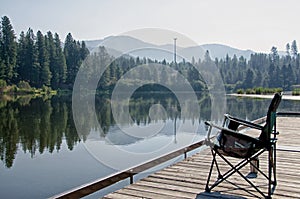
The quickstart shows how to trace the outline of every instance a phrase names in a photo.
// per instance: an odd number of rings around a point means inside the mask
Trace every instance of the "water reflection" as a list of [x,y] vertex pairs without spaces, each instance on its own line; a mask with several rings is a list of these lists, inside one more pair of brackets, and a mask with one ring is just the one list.
[[[141,138],[132,137],[123,134],[116,125],[112,113],[110,99],[108,95],[97,95],[95,99],[96,103],[97,121],[88,120],[90,118],[81,118],[85,128],[85,136],[79,138],[73,120],[71,101],[71,96],[35,97],[37,98],[28,97],[16,98],[4,96],[0,102],[0,158],[4,165],[8,168],[12,167],[18,150],[22,150],[34,157],[36,153],[42,154],[46,151],[50,152],[59,151],[62,145],[62,140],[65,139],[69,150],[73,150],[77,143],[82,140],[85,142],[93,136],[101,137],[106,144],[115,145],[126,145],[129,151],[132,144],[144,140]],[[203,124],[203,121],[211,120],[211,101],[208,95],[199,96],[200,113],[195,113],[192,106],[185,106],[186,110],[189,114],[186,118],[182,118],[181,114],[182,108],[172,93],[142,93],[136,92],[132,97],[130,101],[129,111],[133,122],[132,124],[124,123],[123,125],[129,128],[133,125],[144,126],[151,125],[155,125],[163,122],[166,126],[161,130],[160,135],[153,135],[155,142],[159,144],[158,137],[162,135],[169,136],[173,136],[173,141],[176,142],[176,127],[186,121]],[[269,104],[269,100],[263,99],[259,99],[227,97],[227,112],[237,116],[251,120],[265,115]],[[153,118],[149,117],[149,111],[153,104],[159,104],[165,109],[166,113],[165,118]],[[282,110],[300,110],[300,102],[284,101],[279,108]],[[200,125],[199,133],[204,136],[205,132],[204,126]],[[98,121],[103,130],[96,129]],[[123,102],[121,100],[118,105],[121,107]],[[187,104],[189,99],[185,99]]]
[[51,153],[55,150],[59,151],[62,143],[62,139],[65,138],[69,149],[72,150],[75,144],[80,140],[77,134],[72,118],[70,106],[71,104],[70,97],[60,97],[54,96],[50,99],[41,97],[33,98],[28,96],[7,101],[2,100],[2,105],[0,109],[0,157],[7,168],[12,167],[18,149],[22,150],[26,153],[30,153],[33,158],[37,151],[41,154],[46,150]]

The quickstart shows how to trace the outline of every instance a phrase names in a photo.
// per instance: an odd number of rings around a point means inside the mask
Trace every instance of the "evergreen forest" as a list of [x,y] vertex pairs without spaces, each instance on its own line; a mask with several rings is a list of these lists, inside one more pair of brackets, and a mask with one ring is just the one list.
[[[5,16],[1,18],[0,29],[0,92],[3,92],[5,87],[9,86],[43,88],[49,88],[55,90],[72,90],[75,79],[81,65],[90,53],[84,41],[76,41],[70,32],[62,43],[58,34],[50,31],[44,34],[40,31],[34,32],[30,27],[26,32],[22,31],[18,38],[8,17]],[[150,63],[157,63],[170,66],[176,70],[186,78],[191,84],[195,91],[201,91],[206,89],[205,84],[201,76],[202,71],[198,72],[196,68],[202,64],[212,63],[216,65],[223,79],[225,87],[228,92],[235,92],[239,89],[248,89],[260,87],[269,88],[280,88],[283,90],[292,90],[300,84],[300,57],[297,46],[296,40],[286,44],[286,53],[280,56],[276,46],[271,47],[270,53],[253,53],[248,61],[244,56],[238,57],[237,56],[211,59],[208,51],[206,51],[204,58],[197,61],[193,58],[191,62],[185,61],[178,63],[171,62],[169,63],[165,60],[152,60],[145,58],[126,56],[115,59],[107,53],[105,47],[99,47],[99,52],[90,56],[94,57],[98,56],[104,57],[109,66],[105,71],[98,83],[98,90],[111,91],[120,77],[131,69],[141,64]],[[144,75],[146,79],[147,76],[160,76],[173,77],[169,74],[157,74],[149,72]],[[92,76],[95,71],[91,70],[87,72]]]
[[68,89],[72,88],[78,70],[82,62],[89,53],[83,41],[81,42],[74,40],[71,33],[68,34],[63,44],[57,33],[48,32],[44,35],[40,30],[35,34],[31,28],[28,29],[26,33],[22,31],[17,41],[17,39],[11,23],[8,17],[4,16],[1,21],[0,42],[0,87],[3,87],[7,85],[18,85],[18,87],[24,87],[28,86],[37,88],[48,87],[55,90],[60,89]]

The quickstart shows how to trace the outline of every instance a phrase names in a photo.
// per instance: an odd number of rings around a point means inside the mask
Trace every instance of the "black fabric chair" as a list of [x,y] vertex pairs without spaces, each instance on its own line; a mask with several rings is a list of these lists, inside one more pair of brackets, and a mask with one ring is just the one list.
[[[205,122],[209,127],[206,142],[206,144],[210,146],[212,154],[212,160],[206,186],[205,191],[209,192],[221,183],[229,180],[227,179],[235,173],[237,173],[255,189],[259,194],[265,198],[271,198],[272,193],[275,189],[277,183],[276,176],[276,143],[277,139],[276,136],[278,133],[276,130],[276,111],[280,103],[282,97],[282,93],[276,93],[273,98],[269,106],[265,123],[263,126],[225,114],[224,121],[222,126],[218,126],[210,122]],[[268,185],[268,192],[264,193],[259,186],[256,186],[251,180],[251,179],[240,171],[243,167],[250,164],[255,171],[264,176]],[[268,171],[263,171],[259,168],[258,161],[258,157],[265,152],[268,152]],[[260,134],[258,138],[250,136],[241,132],[240,128],[245,128],[256,129],[260,131]],[[227,171],[222,173],[219,167],[217,156],[219,156],[223,161],[229,165],[230,169]],[[218,176],[213,184],[210,184],[211,177],[214,167],[217,171]],[[239,159],[238,163],[234,165],[228,160],[227,156]],[[219,131],[215,136],[211,136],[213,129]]]

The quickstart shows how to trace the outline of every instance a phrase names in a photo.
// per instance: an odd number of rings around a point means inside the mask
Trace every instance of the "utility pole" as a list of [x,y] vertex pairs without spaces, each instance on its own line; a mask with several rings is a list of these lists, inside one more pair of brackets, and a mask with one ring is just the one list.
[[176,42],[177,38],[174,38],[174,62],[176,65]]

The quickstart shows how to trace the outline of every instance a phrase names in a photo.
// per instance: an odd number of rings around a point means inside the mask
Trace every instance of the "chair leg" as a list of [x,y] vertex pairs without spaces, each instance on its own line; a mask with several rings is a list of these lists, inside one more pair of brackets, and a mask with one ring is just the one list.
[[216,161],[215,157],[216,159],[216,153],[212,150],[211,150],[213,158],[211,164],[209,173],[207,181],[205,190],[206,192],[210,192],[212,190],[209,188],[209,184],[213,168],[214,164]]
[[242,174],[239,170],[249,163],[250,162],[250,158],[249,160],[245,159],[238,164],[240,166],[235,166],[228,161],[227,159],[222,156],[220,156],[234,171],[227,176],[223,175],[226,176],[221,180],[223,181],[233,174],[234,173],[236,172],[237,173],[246,181],[258,192],[264,197],[267,198],[267,196],[256,186],[246,177]]
[[[268,192],[268,196],[271,198],[272,193],[275,188],[277,184],[276,173],[276,149],[274,144],[270,149],[269,152],[269,179]],[[273,177],[272,175],[273,173]]]
[[[207,181],[205,190],[206,192],[210,192],[213,188],[222,182],[223,176],[219,168],[218,163],[216,157],[218,153],[219,156],[222,155],[213,150],[211,150],[213,158],[212,161],[210,168],[210,170]],[[209,187],[210,180],[214,165],[215,165],[216,168],[218,173],[218,178],[216,182],[211,186]]]
[[269,151],[269,161],[268,165],[269,163],[269,169],[268,167],[269,171],[268,169],[269,174],[269,178],[268,189],[268,194],[269,198],[271,195],[271,191],[272,177],[273,161],[273,159],[272,146]]
[[[272,172],[273,152],[269,150],[269,171],[267,175],[265,174],[258,168],[257,168],[260,174],[261,173],[265,176],[269,183],[268,192],[268,194],[265,194],[256,186],[245,176],[239,170],[249,163],[250,163],[251,159],[255,158],[262,154],[265,151],[260,151],[250,158],[246,159],[244,159],[238,163],[239,164],[234,165],[230,162],[221,154],[216,150],[212,150],[211,149],[213,158],[212,160],[208,177],[205,189],[206,192],[210,192],[213,188],[217,186],[228,178],[235,173],[238,173],[244,180],[248,182],[248,184],[252,186],[257,192],[261,194],[263,198],[271,198],[271,192]],[[222,174],[221,173],[219,168],[218,165],[216,157],[217,155],[231,167],[228,171]],[[218,172],[218,178],[210,187],[209,185],[214,165],[215,163],[216,167],[216,168]]]
[[[211,169],[209,174],[207,183],[206,188],[207,192],[210,192],[213,188],[217,186],[228,178],[233,174],[243,167],[247,164],[248,164],[250,160],[244,159],[234,166],[221,154],[217,151],[213,151],[212,149],[213,159],[211,166]],[[217,155],[223,159],[231,168],[227,172],[222,175],[218,166],[217,160],[216,159],[216,155]],[[216,164],[216,166],[218,173],[218,178],[209,188],[209,183],[213,167],[214,164]]]
[[277,185],[276,170],[276,144],[274,144],[274,148],[272,152],[273,154],[273,177],[274,181],[273,179],[273,185],[276,186]]

